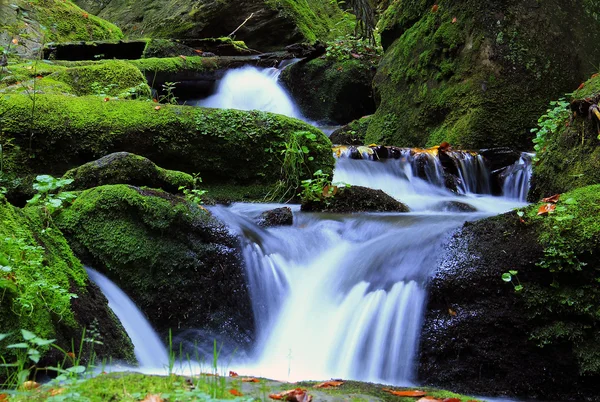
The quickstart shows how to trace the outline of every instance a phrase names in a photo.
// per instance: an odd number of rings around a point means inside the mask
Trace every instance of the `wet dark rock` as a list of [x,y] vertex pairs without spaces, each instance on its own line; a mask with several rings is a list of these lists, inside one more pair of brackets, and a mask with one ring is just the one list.
[[477,212],[477,208],[467,203],[456,201],[443,201],[433,206],[432,209],[437,211],[448,212]]
[[[552,273],[535,266],[543,254],[543,247],[537,242],[539,225],[521,223],[515,211],[500,216],[466,224],[447,243],[440,256],[441,262],[429,286],[430,294],[421,338],[418,373],[419,381],[426,385],[451,388],[462,393],[515,396],[531,399],[593,401],[597,396],[598,376],[581,376],[572,343],[565,339],[540,348],[530,335],[537,326],[548,325],[539,314],[532,315],[526,304],[526,300],[536,300],[536,284],[546,289],[551,289]],[[519,282],[525,284],[524,292],[516,293],[511,284],[502,281],[501,275],[510,270],[517,270]]]
[[491,171],[493,171],[504,168],[513,164],[517,162],[520,157],[520,153],[511,148],[505,147],[496,147],[498,148],[482,149],[478,153],[485,158],[486,163]]
[[263,212],[258,218],[257,224],[262,227],[287,226],[293,225],[293,214],[291,208],[287,207],[282,207]]
[[366,116],[356,120],[355,120],[335,130],[329,137],[332,143],[338,145],[346,145],[359,146],[364,144],[364,139],[370,118],[370,116]]
[[302,204],[301,210],[307,212],[327,212],[344,213],[367,212],[409,212],[409,208],[405,205],[382,191],[359,186],[341,187],[336,195],[323,201],[309,201]]
[[126,152],[116,152],[66,172],[63,178],[74,180],[66,189],[71,190],[82,190],[108,184],[126,184],[156,188],[160,188],[166,191],[174,193],[179,191],[179,187],[193,188],[194,180],[192,176],[186,173],[160,168],[147,158]]
[[326,48],[324,44],[318,42],[313,45],[306,43],[298,43],[290,45],[285,47],[286,52],[291,53],[289,54],[295,58],[304,58],[310,60],[319,57],[324,54],[325,54]]

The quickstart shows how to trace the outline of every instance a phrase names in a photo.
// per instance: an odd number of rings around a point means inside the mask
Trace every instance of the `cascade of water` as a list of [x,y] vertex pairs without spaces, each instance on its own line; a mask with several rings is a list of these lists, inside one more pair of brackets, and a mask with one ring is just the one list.
[[503,188],[503,195],[508,198],[518,200],[525,202],[527,200],[527,196],[529,189],[529,185],[532,173],[532,162],[534,154],[530,153],[522,153],[520,159],[514,164],[508,167],[503,174],[504,179]]
[[458,173],[460,181],[458,185],[458,189],[461,194],[491,194],[490,177],[490,172],[486,165],[482,155],[473,155],[467,152],[454,151],[454,152],[449,153],[450,155],[458,165]]
[[217,108],[247,110],[261,110],[285,115],[291,117],[302,119],[302,115],[293,101],[277,81],[281,71],[275,68],[259,69],[248,65],[242,68],[229,70],[220,81],[215,94],[205,99],[192,103],[198,106]]
[[150,324],[139,309],[135,305],[131,299],[115,284],[105,276],[87,266],[86,268],[89,278],[100,288],[108,300],[109,306],[114,313],[119,319],[130,338],[134,346],[134,352],[140,366],[146,368],[163,368],[167,366],[169,361],[167,350]]

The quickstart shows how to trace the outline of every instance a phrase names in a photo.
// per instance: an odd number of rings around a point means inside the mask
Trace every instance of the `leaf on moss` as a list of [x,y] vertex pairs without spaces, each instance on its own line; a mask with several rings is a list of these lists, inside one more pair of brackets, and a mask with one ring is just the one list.
[[548,203],[549,204],[542,205],[538,210],[537,216],[538,215],[546,215],[551,212],[553,212],[556,208],[556,206],[557,205]]
[[229,392],[231,395],[236,396],[243,396],[243,395],[239,390],[235,389],[230,389]]
[[164,401],[160,396],[160,394],[148,394],[144,400],[140,402],[164,402]]
[[557,203],[560,198],[561,194],[556,194],[550,197],[544,198],[542,201],[546,203]]
[[337,381],[333,380],[332,381],[328,381],[320,383],[315,385],[314,388],[335,388],[340,386],[345,382],[341,381]]
[[382,390],[396,396],[413,397],[421,397],[426,396],[426,392],[418,390],[408,390],[398,391],[390,389],[384,389]]

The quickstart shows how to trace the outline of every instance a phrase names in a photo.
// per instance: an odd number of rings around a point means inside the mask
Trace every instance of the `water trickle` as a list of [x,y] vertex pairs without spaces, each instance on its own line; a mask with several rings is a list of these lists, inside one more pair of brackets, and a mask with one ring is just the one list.
[[518,200],[525,202],[529,191],[530,181],[532,174],[532,162],[534,154],[530,153],[522,153],[520,159],[514,164],[505,169],[502,175],[504,178],[503,191],[503,195],[508,198]]
[[284,89],[279,85],[278,80],[281,70],[273,68],[260,69],[255,67],[248,66],[237,69],[229,70],[220,81],[214,94],[207,98],[193,103],[198,106],[214,108],[267,111],[284,115],[295,118],[302,119],[300,111]]
[[150,324],[142,313],[128,296],[115,284],[105,276],[86,266],[86,270],[91,281],[95,283],[102,291],[108,300],[109,306],[114,313],[119,319],[130,338],[134,346],[134,352],[140,366],[144,368],[165,368],[169,361],[167,350]]

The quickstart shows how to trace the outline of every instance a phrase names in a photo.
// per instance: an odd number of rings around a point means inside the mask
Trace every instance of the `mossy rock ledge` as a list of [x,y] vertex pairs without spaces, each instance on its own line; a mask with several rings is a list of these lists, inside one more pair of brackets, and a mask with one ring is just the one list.
[[194,38],[226,37],[238,28],[235,37],[245,41],[249,47],[264,51],[298,42],[313,42],[326,39],[334,35],[339,36],[351,32],[352,26],[351,19],[333,2],[317,0],[224,0],[220,1],[200,0],[147,1],[143,0],[110,0],[99,3],[93,0],[76,0],[77,4],[90,12],[112,21],[131,37],[176,38],[181,39]]
[[[62,234],[37,207],[15,208],[0,194],[0,264],[3,268],[0,272],[0,332],[12,334],[0,344],[7,363],[13,363],[11,349],[3,349],[7,344],[23,342],[20,329],[28,330],[45,339],[56,339],[56,344],[68,351],[72,351],[72,341],[77,352],[85,328],[89,337],[91,328],[96,331],[102,344],[94,345],[95,352],[101,357],[126,360],[132,364],[135,360],[132,344],[121,324],[109,308],[107,300],[97,286],[90,282],[82,264],[74,255]],[[43,356],[39,367],[56,366],[67,357],[48,346],[38,348]],[[89,355],[89,343],[83,343],[84,359]],[[77,298],[70,298],[68,293],[74,294]]]
[[[522,210],[523,216],[519,216],[516,211],[472,223],[467,223],[450,238],[440,255],[440,264],[429,286],[430,294],[421,340],[418,376],[423,383],[473,394],[503,395],[544,400],[591,401],[597,399],[597,385],[600,380],[600,349],[597,340],[600,335],[600,316],[598,312],[600,289],[597,279],[600,267],[596,254],[600,251],[600,186],[594,185],[562,194],[553,214],[538,215],[539,203]],[[513,270],[512,283],[503,281],[503,274]]]
[[517,0],[495,1],[468,0],[459,2],[451,0],[426,0],[422,1],[394,0],[382,16],[379,24],[385,53],[374,80],[378,109],[368,129],[367,142],[403,146],[431,146],[446,141],[455,146],[466,149],[508,146],[523,150],[531,149],[531,129],[550,101],[576,89],[583,79],[595,71],[600,63],[600,22],[600,5],[597,1],[553,0],[542,3]]
[[[146,157],[164,168],[190,173],[199,173],[206,184],[259,185],[264,187],[263,196],[281,180],[310,178],[318,169],[330,175],[334,164],[330,141],[321,131],[301,121],[279,115],[256,111],[220,110],[186,106],[164,105],[144,101],[106,100],[98,96],[74,97],[54,95],[40,95],[36,96],[35,115],[33,120],[23,117],[30,115],[32,107],[31,98],[21,95],[11,95],[0,98],[0,113],[3,117],[4,161],[4,173],[19,177],[41,173],[61,176],[68,170],[104,156],[110,153],[124,151]],[[282,170],[283,153],[292,139],[300,146],[305,146],[308,151],[301,169],[294,170],[299,177],[291,177]]]
[[600,120],[590,109],[600,101],[600,77],[596,76],[584,83],[584,87],[573,93],[570,106],[563,114],[562,119],[556,122],[557,129],[547,134],[544,142],[539,144],[542,149],[535,155],[540,159],[534,165],[529,196],[530,201],[534,201],[580,187],[600,183]]
[[123,289],[148,317],[154,328],[165,336],[171,328],[175,337],[185,330],[202,329],[230,340],[242,347],[247,346],[252,339],[254,327],[253,315],[245,281],[238,239],[230,233],[226,227],[206,210],[184,199],[159,190],[123,185],[107,185],[83,191],[71,206],[61,212],[56,221],[70,243],[74,251],[81,259],[106,275]]
[[409,208],[404,204],[398,201],[381,190],[376,190],[360,186],[352,186],[348,187],[340,187],[334,196],[320,201],[306,201],[302,203],[301,210],[305,212],[323,212],[344,213],[367,212],[409,212]]

